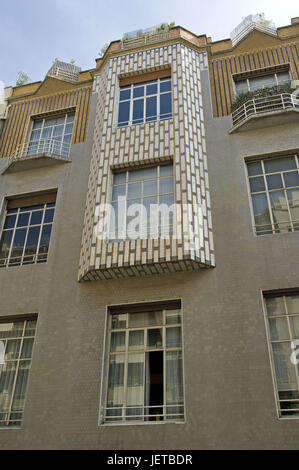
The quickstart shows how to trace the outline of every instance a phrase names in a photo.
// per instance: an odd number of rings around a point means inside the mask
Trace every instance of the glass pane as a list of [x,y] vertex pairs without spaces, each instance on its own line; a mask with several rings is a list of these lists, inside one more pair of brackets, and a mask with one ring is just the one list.
[[16,219],[16,214],[12,215],[7,215],[5,220],[4,227],[2,228],[6,229],[10,228],[14,228]]
[[296,170],[295,172],[292,172],[284,173],[283,178],[284,176],[285,186],[288,187],[299,186],[299,174]]
[[271,318],[269,319],[269,323],[271,339],[274,340],[286,340],[290,339],[287,322],[287,318],[285,317],[281,317],[283,318]]
[[0,323],[0,338],[4,339],[7,338],[18,337],[22,336],[24,324],[24,322],[13,322],[11,323]]
[[157,83],[155,83],[147,85],[146,90],[146,95],[158,94],[157,93]]
[[51,233],[52,225],[45,225],[43,228],[40,242],[39,253],[47,253],[48,251],[49,246],[50,238]]
[[248,87],[247,80],[243,80],[241,81],[237,81],[235,82],[236,94],[239,95],[239,94],[248,92]]
[[166,331],[166,347],[180,347],[182,343],[181,331],[181,327],[175,327],[171,328],[167,328]]
[[35,334],[36,324],[36,320],[28,320],[26,323],[25,333],[24,336],[34,336]]
[[144,330],[134,330],[129,332],[129,350],[139,350],[144,348]]
[[30,225],[34,225],[41,224],[44,211],[34,211],[36,212],[32,212],[30,223]]
[[280,174],[276,174],[274,175],[269,175],[265,178],[267,178],[267,182],[268,188],[269,190],[274,189],[279,189],[283,187],[283,184],[282,179]]
[[5,360],[8,360],[17,359],[19,355],[20,343],[21,345],[21,340],[8,340],[6,346],[5,356]]
[[8,257],[10,247],[12,238],[13,231],[11,230],[10,230],[2,233],[2,235],[0,245],[0,259],[3,259]]
[[33,124],[33,129],[40,129],[42,126],[43,120],[35,120]]
[[136,98],[144,96],[144,86],[134,86],[133,93],[133,98]]
[[73,114],[68,114],[67,117],[66,121],[67,123],[72,122],[74,121],[75,113],[71,113]]
[[41,134],[41,130],[39,129],[37,130],[33,130],[30,137],[30,141],[35,141],[40,139]]
[[299,314],[299,295],[294,295],[292,296],[287,296],[286,298],[287,308],[288,314]]
[[28,225],[30,213],[29,212],[27,213],[19,213],[19,214],[17,222],[17,227],[27,226]]
[[[18,229],[15,231],[15,235],[14,237],[10,260],[13,262],[19,262],[21,258],[15,258],[21,256],[23,251],[26,233],[28,229]],[[11,259],[14,258],[16,259]]]
[[[284,191],[275,191],[269,193],[270,197],[272,212],[274,221],[278,223],[285,222],[289,221],[289,214]],[[283,228],[286,226],[282,226],[279,228]]]
[[52,127],[46,127],[48,128],[44,128],[42,132],[41,138],[43,139],[48,138],[50,138],[52,134]]
[[180,324],[181,322],[181,311],[180,309],[176,309],[174,310],[166,310],[166,323],[167,325],[172,324]]
[[113,189],[112,197],[112,201],[114,201],[118,200],[119,197],[125,197],[126,193],[126,185],[121,185],[119,186],[114,186]]
[[[124,373],[124,355],[120,354],[117,354],[110,357],[109,369],[108,380],[108,389],[107,406],[112,407],[116,405],[120,406],[123,402],[123,395]],[[116,413],[111,410],[111,415],[116,416]]]
[[299,221],[299,189],[293,189],[291,190],[287,190],[287,194],[289,205],[292,221]]
[[171,93],[168,93],[160,95],[160,118],[163,119],[167,119],[171,117],[172,115],[172,108]]
[[154,120],[157,118],[157,98],[155,95],[154,97],[150,97],[146,99],[146,115],[147,121]]
[[280,391],[297,390],[298,387],[297,384],[295,372],[295,368],[290,359],[291,355],[293,351],[291,348],[290,342],[285,343],[272,343],[274,362],[276,374],[276,378],[279,392]]
[[160,194],[165,193],[173,193],[173,178],[164,178],[160,180]]
[[126,333],[123,331],[119,332],[112,332],[111,335],[110,351],[113,352],[120,351],[124,351],[125,349],[125,337]]
[[268,297],[270,298],[266,298],[266,302],[267,312],[268,316],[276,315],[280,315],[285,314],[285,308],[284,306],[283,297]]
[[143,112],[144,104],[144,100],[142,99],[138,100],[135,100],[133,103],[133,124],[139,123],[143,122],[143,118],[144,116]]
[[115,173],[113,176],[113,183],[114,185],[121,184],[126,182],[126,172],[123,172],[119,173]]
[[148,331],[147,346],[150,348],[161,348],[163,343],[162,336],[162,328],[158,328],[160,329],[149,329]]
[[296,164],[295,159],[292,155],[291,157],[285,157],[276,159],[264,160],[264,162],[265,172],[268,173],[282,171],[287,170],[296,169]]
[[128,89],[120,89],[120,101],[129,100],[130,98],[131,92],[131,88],[126,88]]
[[277,78],[279,85],[284,84],[284,83],[289,81],[290,79],[290,75],[288,71],[284,71],[286,72],[278,72],[277,74]]
[[247,166],[248,171],[248,175],[251,176],[262,174],[262,167],[260,162],[254,162],[252,163],[248,163]]
[[135,405],[143,405],[144,399],[144,353],[140,354],[129,354],[128,359],[127,384],[126,405],[127,405],[126,412],[127,420],[142,420],[143,408],[141,407],[136,408]]
[[[173,205],[174,201],[174,197],[173,194],[168,194],[170,195],[163,195],[159,197],[160,205],[165,204],[169,207]],[[161,210],[161,207],[160,208]]]
[[141,169],[137,170],[133,170],[129,172],[129,180],[130,182],[135,181],[149,179],[156,178],[157,176],[157,167],[153,167],[149,168]]
[[[167,351],[166,354],[166,405],[183,405],[183,378],[182,355],[182,351]],[[183,419],[183,407],[167,406],[166,410],[169,417],[169,419]]]
[[8,411],[11,402],[16,370],[16,362],[9,362],[2,366],[2,371],[0,368],[0,412]]
[[299,339],[299,315],[295,315],[297,316],[293,316],[289,317],[291,329],[291,333],[292,339]]
[[163,165],[161,166],[160,167],[160,177],[167,176],[172,176],[173,174],[173,165]]
[[65,129],[64,134],[72,134],[73,128],[73,123],[69,124],[68,123],[65,127]]
[[23,340],[23,342],[21,354],[21,358],[31,358],[32,356],[32,351],[34,339],[32,338],[27,338]]
[[44,223],[48,223],[53,221],[54,213],[54,209],[50,209],[46,210],[44,219]]
[[19,366],[15,388],[13,401],[12,406],[12,410],[15,411],[21,411],[25,408],[24,407],[25,396],[28,378],[30,366],[30,361],[20,361]]
[[111,328],[114,329],[119,329],[126,328],[126,314],[113,314],[111,317]]
[[171,89],[171,80],[166,79],[165,81],[161,79],[160,82],[160,90],[161,94],[163,92],[170,91]]
[[58,126],[56,126],[54,127],[53,136],[61,136],[63,134],[64,126],[62,125]]
[[130,198],[140,198],[141,196],[141,183],[136,183],[132,184],[128,184],[128,193],[127,197]]
[[128,125],[129,119],[130,107],[130,103],[129,101],[127,102],[120,102],[119,107],[118,125]]
[[150,181],[145,181],[143,184],[143,196],[157,195],[157,180],[152,180]]
[[133,313],[129,315],[129,327],[135,328],[136,327],[144,327],[149,326],[162,325],[162,311],[153,311],[149,312]]

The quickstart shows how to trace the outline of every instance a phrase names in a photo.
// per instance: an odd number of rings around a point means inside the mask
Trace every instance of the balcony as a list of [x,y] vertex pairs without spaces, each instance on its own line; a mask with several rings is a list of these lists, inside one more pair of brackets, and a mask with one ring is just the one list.
[[299,99],[292,94],[288,93],[282,93],[277,95],[258,97],[247,101],[233,112],[232,115],[233,126],[228,133],[232,133],[238,131],[244,131],[285,124],[287,123],[294,122],[294,119],[299,119]]
[[3,174],[21,171],[50,166],[61,163],[66,163],[70,162],[69,156],[71,144],[60,141],[54,138],[46,138],[35,141],[26,142],[16,147],[16,149],[12,155],[8,159],[7,165],[6,165],[1,174]]

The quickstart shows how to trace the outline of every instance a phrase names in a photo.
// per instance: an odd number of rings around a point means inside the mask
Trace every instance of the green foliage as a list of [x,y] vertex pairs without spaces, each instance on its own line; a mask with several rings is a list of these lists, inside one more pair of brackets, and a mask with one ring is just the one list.
[[16,82],[15,86],[21,86],[28,83],[30,80],[30,78],[28,74],[23,71],[19,71],[16,78]]
[[99,56],[102,57],[106,54],[105,53],[107,50],[109,46],[108,42],[107,44],[106,42],[105,44],[101,49],[99,53]]
[[266,97],[280,94],[285,93],[292,93],[293,89],[291,87],[289,83],[284,85],[280,85],[272,87],[267,87],[263,88],[250,92],[243,93],[237,96],[235,100],[232,105],[231,111],[233,112],[248,101],[253,99]]
[[175,21],[171,21],[173,22],[169,23],[168,28],[170,30],[174,28],[175,26]]

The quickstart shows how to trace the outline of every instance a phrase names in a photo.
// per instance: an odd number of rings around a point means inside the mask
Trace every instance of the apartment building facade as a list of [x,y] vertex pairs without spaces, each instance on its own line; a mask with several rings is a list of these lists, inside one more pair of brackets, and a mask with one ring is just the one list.
[[91,71],[81,71],[79,67],[56,60],[43,81],[6,89],[6,103],[1,107],[0,163],[1,222],[0,255],[0,445],[4,449],[263,449],[296,448],[299,435],[299,371],[296,352],[299,340],[299,275],[298,271],[299,173],[298,17],[281,29],[259,16],[249,17],[232,34],[231,39],[215,42],[203,35],[197,36],[182,27],[166,27],[125,35],[122,41],[113,41]]

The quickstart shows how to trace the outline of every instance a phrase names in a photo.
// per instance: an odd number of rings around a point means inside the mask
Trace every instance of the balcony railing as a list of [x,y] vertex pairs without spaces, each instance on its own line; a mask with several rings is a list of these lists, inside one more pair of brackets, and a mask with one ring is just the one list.
[[123,40],[122,45],[122,49],[130,49],[144,45],[156,43],[164,41],[169,39],[169,32],[160,32],[162,33],[151,34],[133,38]]
[[71,144],[49,138],[45,138],[37,141],[26,142],[16,147],[15,151],[10,158],[10,160],[15,160],[32,156],[44,153],[65,158],[69,158],[70,148]]
[[299,111],[299,99],[295,98],[292,94],[287,93],[283,93],[278,95],[268,96],[253,99],[246,102],[238,108],[232,113],[233,126],[237,126],[241,124],[249,118],[261,114],[270,113],[287,110],[293,109]]

